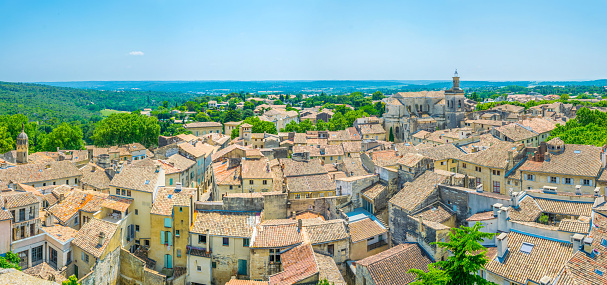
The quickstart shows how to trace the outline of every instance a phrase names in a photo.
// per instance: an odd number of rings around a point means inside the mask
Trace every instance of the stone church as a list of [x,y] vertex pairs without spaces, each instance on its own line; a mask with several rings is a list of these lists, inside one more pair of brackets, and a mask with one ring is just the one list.
[[474,111],[476,106],[476,102],[465,98],[465,94],[463,90],[459,88],[459,77],[456,70],[453,79],[453,86],[450,90],[434,91],[404,92],[400,92],[387,99],[384,116],[384,127],[387,132],[393,131],[396,142],[405,142],[411,140],[410,136],[414,133],[420,130],[432,132],[438,129],[448,129],[461,127],[461,123],[465,118],[466,113]]

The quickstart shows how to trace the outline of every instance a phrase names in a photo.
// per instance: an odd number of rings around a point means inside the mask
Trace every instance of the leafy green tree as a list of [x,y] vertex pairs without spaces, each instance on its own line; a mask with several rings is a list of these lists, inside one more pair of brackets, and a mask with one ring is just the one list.
[[[278,133],[276,127],[272,122],[264,121],[261,120],[257,117],[249,117],[244,120],[243,123],[246,123],[252,125],[251,133],[263,133],[276,134]],[[233,129],[231,134],[231,138],[233,139],[239,136],[239,127],[238,127],[234,129]]]
[[64,150],[79,150],[83,148],[83,133],[79,126],[75,125],[71,125],[67,123],[62,123],[51,132],[45,136],[42,142],[42,150],[47,151],[56,151],[58,148]]
[[438,268],[436,264],[427,264],[428,271],[424,272],[423,270],[412,268],[407,272],[409,273],[418,275],[414,281],[409,284],[416,285],[445,285],[449,284],[450,280],[450,276],[444,271]]
[[328,123],[322,120],[317,120],[316,125],[316,130],[319,131],[326,131],[328,128]]
[[284,105],[283,101],[279,100],[275,100],[273,103],[275,105]]
[[561,96],[560,94],[560,99],[563,100],[569,100],[570,98],[571,97],[567,94],[562,94]]
[[325,278],[321,280],[319,280],[318,285],[334,285],[334,282],[331,282],[331,283]]
[[62,284],[63,285],[81,285],[76,281],[78,281],[77,277],[75,275],[71,275],[68,279],[63,281]]
[[380,100],[384,98],[385,97],[381,91],[377,91],[372,94],[372,100]]
[[496,234],[481,232],[480,230],[484,226],[478,221],[474,226],[470,227],[462,226],[458,228],[454,228],[449,234],[450,238],[449,242],[434,242],[440,247],[446,249],[453,254],[446,260],[435,263],[445,271],[450,278],[449,284],[458,285],[495,284],[484,279],[479,273],[489,261],[486,257],[486,249],[479,243],[485,239],[493,237]]
[[393,127],[390,127],[389,140],[390,142],[394,142],[395,139],[393,131]]
[[255,104],[252,102],[248,101],[244,103],[243,110],[254,110],[255,108]]
[[108,146],[125,144],[138,142],[147,147],[154,145],[157,143],[161,128],[156,117],[126,113],[119,113],[113,114],[98,123],[93,134],[92,138],[96,146]]
[[225,116],[223,120],[224,124],[226,122],[236,122],[241,120],[241,116],[239,112],[237,110],[231,109],[227,111]]
[[539,218],[539,223],[544,224],[546,224],[547,225],[549,220],[549,216],[543,213],[542,213]]
[[11,136],[10,132],[9,132],[7,127],[5,126],[0,125],[0,153],[5,153],[9,151],[13,150],[13,146],[15,145],[15,142]]
[[6,257],[0,257],[0,268],[13,268],[21,271],[21,267],[19,265],[20,259],[18,255],[10,251],[8,251],[5,256]]

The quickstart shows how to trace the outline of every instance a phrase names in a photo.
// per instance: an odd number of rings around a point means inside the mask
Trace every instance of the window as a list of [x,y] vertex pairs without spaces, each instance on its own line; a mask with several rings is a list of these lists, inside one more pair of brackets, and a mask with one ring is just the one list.
[[175,231],[175,236],[178,237],[180,236],[180,231],[178,230]]
[[126,196],[126,190],[125,189],[121,189],[121,194],[124,196]]
[[120,195],[120,189],[117,188],[116,191],[116,195]]
[[481,172],[481,167],[476,166],[475,169],[477,172]]
[[300,199],[300,194],[295,194],[295,199]]
[[197,267],[197,271],[200,272],[202,271],[201,267],[199,264]]
[[172,222],[170,218],[165,218],[164,221],[164,226],[168,228],[170,228],[172,224]]
[[493,170],[493,175],[497,175],[497,176],[501,175],[501,171],[499,170]]
[[583,186],[592,186],[592,181],[588,179],[582,179],[581,181]]
[[135,225],[135,231],[138,232],[139,232],[139,225]]
[[70,264],[72,260],[72,253],[70,250],[67,254],[66,264]]
[[78,225],[79,223],[79,218],[80,217],[76,216],[74,222],[75,225]]
[[481,182],[481,178],[478,178],[477,176],[476,180],[476,184],[477,186],[483,184]]
[[269,252],[269,261],[272,262],[280,263],[281,262],[280,255],[280,250],[278,249],[270,249]]
[[263,180],[263,185],[267,185],[267,180]]
[[558,177],[549,177],[549,182],[552,183],[558,183]]
[[563,184],[565,184],[572,185],[573,183],[573,179],[571,178],[563,178]]
[[535,245],[530,243],[524,242],[523,242],[521,246],[520,251],[524,253],[530,254],[534,246]]
[[464,168],[468,168],[467,167],[466,163],[462,163],[462,167]]
[[19,219],[20,217],[19,221],[24,221],[25,219],[25,209],[20,209],[19,212]]
[[243,241],[243,247],[249,247],[250,239],[248,238],[244,238]]
[[36,235],[35,234],[35,224],[31,223],[33,224],[30,224],[30,236]]
[[440,165],[444,165],[444,162],[442,161],[441,160]]
[[171,232],[169,231],[161,231],[161,244],[166,245],[172,245],[171,234]]
[[138,215],[138,209],[135,209],[135,215]]
[[230,184],[229,189],[232,190],[233,188],[232,184],[231,186]]
[[526,176],[526,180],[531,181],[535,181],[535,175],[527,174]]
[[253,185],[253,180],[249,180],[249,184],[252,185]]
[[32,251],[32,263],[35,263],[39,261],[42,261],[43,257],[43,247],[41,244],[41,246],[33,248]]
[[494,181],[493,184],[493,192],[496,193],[500,193],[500,182],[498,181]]
[[170,269],[172,268],[172,256],[168,254],[166,254],[165,257],[164,262],[165,260],[164,265],[164,267]]
[[225,237],[223,239],[223,246],[229,246],[229,238]]
[[66,185],[69,185],[69,180],[70,179],[66,180]]
[[198,238],[198,243],[206,243],[206,235],[199,235]]
[[149,240],[145,240],[145,246],[149,246],[148,247],[150,246],[150,241]]
[[216,268],[216,262],[212,262],[212,268]]
[[127,196],[129,196],[130,198],[131,194],[131,190],[127,190]]
[[89,257],[86,253],[82,252],[81,253],[81,260],[86,263],[90,262],[89,261]]
[[57,265],[57,252],[54,248],[50,247],[49,250],[50,248],[50,263],[55,265],[56,267]]
[[310,198],[310,196],[311,198],[310,193],[306,193],[306,198]]
[[177,257],[181,257],[181,249],[177,249]]

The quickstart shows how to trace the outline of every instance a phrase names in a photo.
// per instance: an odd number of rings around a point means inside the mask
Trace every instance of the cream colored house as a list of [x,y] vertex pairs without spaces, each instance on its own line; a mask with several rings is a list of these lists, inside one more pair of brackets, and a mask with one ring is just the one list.
[[272,191],[273,187],[273,179],[272,172],[270,166],[270,162],[264,158],[265,159],[252,160],[246,159],[241,161],[242,167],[242,189],[244,193],[264,192],[268,192]]

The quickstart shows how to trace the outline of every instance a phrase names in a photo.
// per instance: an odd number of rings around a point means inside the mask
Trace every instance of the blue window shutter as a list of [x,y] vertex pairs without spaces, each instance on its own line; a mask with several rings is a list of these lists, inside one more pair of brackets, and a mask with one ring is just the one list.
[[171,227],[171,220],[170,218],[166,218],[165,217],[164,222],[165,227]]
[[170,181],[169,185],[173,185],[173,178],[171,178]]
[[171,246],[172,244],[172,239],[171,232],[167,232],[168,241],[168,245]]
[[164,241],[165,238],[164,231],[161,231],[161,244],[165,244],[165,239]]

